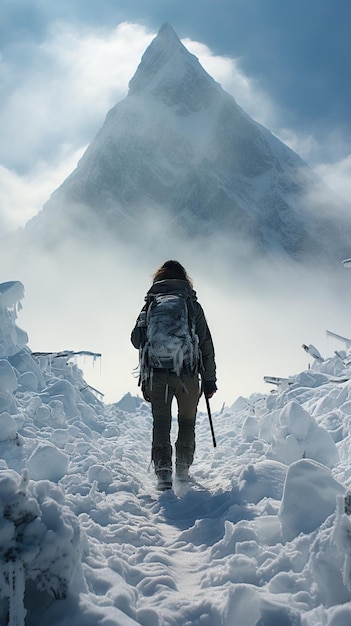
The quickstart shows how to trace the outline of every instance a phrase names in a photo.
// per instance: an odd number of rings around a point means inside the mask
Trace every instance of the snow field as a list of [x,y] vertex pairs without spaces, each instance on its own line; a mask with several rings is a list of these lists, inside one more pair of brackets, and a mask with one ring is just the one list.
[[289,386],[279,385],[276,391],[238,399],[213,415],[218,448],[213,447],[204,401],[200,401],[196,435],[197,447],[191,484],[175,484],[173,491],[158,493],[150,466],[151,408],[139,397],[127,394],[119,403],[105,406],[86,382],[74,358],[57,355],[36,358],[27,346],[26,334],[17,329],[18,298],[22,296],[21,284],[15,283],[0,284],[0,561],[0,624],[69,626],[192,626],[348,626],[351,622],[351,518],[345,514],[344,497],[351,483],[350,454],[351,381],[346,352],[312,364],[312,368],[293,377]]

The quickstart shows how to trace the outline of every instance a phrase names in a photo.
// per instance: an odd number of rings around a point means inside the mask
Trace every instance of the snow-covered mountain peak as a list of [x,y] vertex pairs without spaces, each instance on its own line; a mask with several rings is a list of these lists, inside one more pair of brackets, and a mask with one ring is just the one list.
[[66,241],[67,234],[90,239],[110,237],[119,241],[143,242],[147,240],[155,245],[155,232],[162,224],[162,241],[166,238],[175,228],[183,243],[183,237],[205,237],[212,240],[217,236],[228,238],[228,245],[234,261],[242,257],[250,260],[258,255],[281,256],[290,260],[323,259],[333,263],[349,256],[351,231],[350,210],[324,186],[302,160],[277,138],[247,115],[235,101],[203,68],[196,57],[187,50],[169,24],[164,24],[145,52],[130,85],[129,94],[109,111],[104,124],[72,173],[52,196],[41,213],[28,224],[25,235],[31,242]]
[[146,50],[143,56],[135,74],[129,83],[129,96],[140,95],[150,95],[175,109],[176,113],[186,115],[207,107],[221,88],[207,73],[200,64],[197,58],[187,50],[180,40],[170,24],[164,23],[157,35]]

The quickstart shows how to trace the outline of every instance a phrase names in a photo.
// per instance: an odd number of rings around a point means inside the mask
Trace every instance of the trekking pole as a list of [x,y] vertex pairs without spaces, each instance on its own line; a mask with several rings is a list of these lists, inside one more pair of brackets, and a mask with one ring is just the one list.
[[205,397],[208,415],[210,426],[212,436],[213,446],[215,448],[217,446],[216,441],[213,425],[212,419],[210,406],[209,402],[209,399],[204,393]]

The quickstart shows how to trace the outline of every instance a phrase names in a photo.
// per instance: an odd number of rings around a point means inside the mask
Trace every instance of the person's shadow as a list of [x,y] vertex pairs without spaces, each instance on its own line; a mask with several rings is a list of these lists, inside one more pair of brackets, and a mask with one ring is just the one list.
[[159,498],[159,513],[162,517],[164,522],[183,531],[179,537],[179,541],[191,542],[195,545],[212,545],[223,537],[224,523],[227,519],[234,523],[244,519],[253,519],[252,507],[243,501],[236,486],[227,491],[212,493],[202,484],[192,479],[187,483],[179,483],[175,481],[173,489],[162,493]]

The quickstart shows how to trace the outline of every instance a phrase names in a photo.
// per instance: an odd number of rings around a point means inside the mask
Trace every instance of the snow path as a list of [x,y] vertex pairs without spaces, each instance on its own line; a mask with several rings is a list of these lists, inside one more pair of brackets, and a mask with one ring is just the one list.
[[[194,479],[187,484],[175,481],[173,491],[157,492],[153,470],[149,466],[151,435],[151,417],[148,409],[144,415],[128,415],[128,421],[120,422],[118,437],[109,440],[97,438],[96,449],[102,447],[106,455],[106,467],[110,468],[114,477],[113,484],[103,492],[95,484],[90,494],[80,497],[77,493],[77,485],[72,486],[72,506],[79,518],[80,526],[87,536],[89,550],[84,563],[84,571],[90,593],[94,594],[96,604],[104,606],[113,599],[113,603],[135,619],[135,612],[129,611],[132,605],[139,621],[146,626],[156,625],[173,626],[183,623],[209,625],[219,623],[219,617],[213,615],[215,601],[211,591],[211,602],[206,602],[209,591],[205,580],[211,558],[210,548],[223,537],[224,521],[233,502],[233,495],[230,484],[226,492],[218,488],[217,481],[208,477],[211,436],[204,415],[199,413],[197,429],[198,446],[192,474]],[[104,416],[105,423],[117,419],[111,406]],[[77,459],[77,465],[72,472],[75,477],[81,464],[82,479],[87,464]],[[185,614],[188,620],[183,622]]]
[[[152,554],[152,563],[149,581],[138,588],[144,597],[140,599],[140,608],[149,606],[150,602],[149,593],[153,592],[153,605],[162,616],[165,624],[179,624],[182,615],[189,614],[189,623],[196,624],[198,618],[204,624],[205,615],[203,608],[208,590],[202,588],[202,583],[207,570],[209,560],[208,547],[203,541],[204,537],[200,534],[198,541],[194,535],[194,530],[199,519],[204,519],[206,515],[206,509],[209,517],[216,511],[218,516],[221,507],[216,507],[217,497],[195,483],[187,487],[175,484],[174,489],[175,493],[169,492],[162,494],[145,507],[151,510],[154,521],[159,531],[159,544],[153,546],[149,552],[149,560]],[[207,538],[210,545],[215,539],[212,535]],[[157,577],[156,581],[152,580],[153,575]]]

